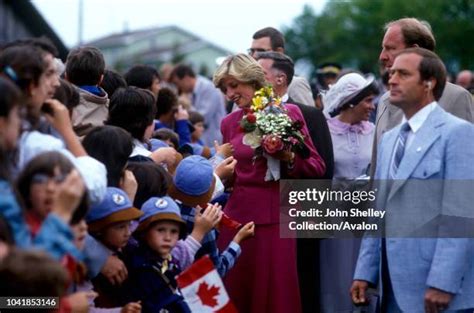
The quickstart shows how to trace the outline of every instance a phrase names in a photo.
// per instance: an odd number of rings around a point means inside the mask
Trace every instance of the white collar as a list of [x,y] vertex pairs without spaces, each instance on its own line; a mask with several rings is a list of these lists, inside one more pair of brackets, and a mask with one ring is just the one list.
[[136,156],[138,155],[148,157],[152,154],[145,146],[143,143],[136,139],[133,139],[134,147],[131,155],[129,156],[132,157]]
[[[408,123],[410,126],[412,132],[415,133],[419,130],[428,117],[431,112],[435,109],[437,105],[437,101],[433,101],[414,114],[408,121]],[[402,122],[402,124],[407,121],[406,117],[404,115]]]

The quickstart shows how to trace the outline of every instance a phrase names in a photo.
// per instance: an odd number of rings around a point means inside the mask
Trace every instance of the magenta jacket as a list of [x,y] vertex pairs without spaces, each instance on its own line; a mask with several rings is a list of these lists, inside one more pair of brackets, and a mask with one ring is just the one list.
[[[234,157],[237,161],[234,177],[233,190],[225,208],[225,212],[232,218],[242,223],[253,221],[257,224],[274,224],[279,222],[279,181],[264,181],[265,174],[267,169],[265,157],[259,157],[254,164],[252,160],[254,153],[253,149],[242,142],[244,134],[240,129],[239,122],[244,114],[244,110],[237,110],[224,118],[221,124],[221,129],[223,136],[223,142],[232,144],[234,148]],[[310,151],[310,158],[303,159],[296,155],[294,167],[290,170],[283,164],[281,169],[287,171],[286,175],[282,172],[282,177],[299,178],[318,178],[324,175],[325,171],[325,164],[313,145],[301,112],[297,106],[290,104],[286,104],[289,116],[294,120],[300,120],[304,125],[302,131],[306,139],[306,144]]]

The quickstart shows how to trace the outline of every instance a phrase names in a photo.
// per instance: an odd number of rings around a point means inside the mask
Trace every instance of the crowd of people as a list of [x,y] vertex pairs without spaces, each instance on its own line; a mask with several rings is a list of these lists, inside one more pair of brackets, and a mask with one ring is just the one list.
[[[407,181],[414,180],[474,180],[474,146],[469,143],[474,134],[473,74],[467,70],[460,72],[455,84],[447,82],[446,68],[434,51],[437,44],[428,23],[414,18],[403,18],[385,24],[380,58],[382,78],[326,63],[319,71],[323,79],[317,88],[295,74],[293,59],[286,55],[283,34],[270,26],[254,33],[248,53],[228,56],[218,67],[211,79],[198,75],[189,64],[164,65],[161,71],[152,66],[137,64],[122,74],[108,69],[101,50],[86,45],[71,50],[64,64],[56,58],[57,50],[47,38],[30,38],[7,43],[0,48],[0,295],[11,297],[58,297],[60,312],[192,312],[175,279],[202,256],[209,255],[238,312],[354,312],[359,305],[376,312],[471,312],[474,307],[474,239],[464,237],[312,239],[280,238],[280,178],[332,180],[335,187],[341,181],[393,181],[381,185],[379,198],[386,209],[424,216],[474,217],[466,208],[473,202],[451,195],[448,184],[421,196]],[[256,92],[270,84],[276,99],[304,137],[304,150],[285,149],[257,156],[243,128],[253,109]]]

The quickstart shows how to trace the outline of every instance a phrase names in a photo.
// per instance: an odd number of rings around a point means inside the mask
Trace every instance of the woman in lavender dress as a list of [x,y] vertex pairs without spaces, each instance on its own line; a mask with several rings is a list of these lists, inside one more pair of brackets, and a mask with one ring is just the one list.
[[[332,116],[327,120],[332,139],[334,155],[334,172],[333,187],[339,189],[348,188],[357,178],[361,178],[365,174],[370,162],[372,150],[374,131],[374,124],[368,121],[371,113],[374,109],[373,101],[374,97],[378,92],[374,81],[355,73],[350,73],[341,77],[322,97],[325,116]],[[345,313],[353,312],[353,306],[349,296],[349,292],[358,255],[360,244],[360,238],[330,239],[321,240],[320,247],[320,266],[321,288],[320,294],[321,312],[326,313],[332,312]]]

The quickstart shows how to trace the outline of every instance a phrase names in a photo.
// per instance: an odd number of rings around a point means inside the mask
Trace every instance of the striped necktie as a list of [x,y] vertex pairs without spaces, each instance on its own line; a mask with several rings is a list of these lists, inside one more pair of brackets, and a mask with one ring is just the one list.
[[405,147],[407,138],[409,133],[411,129],[409,124],[407,122],[402,125],[395,145],[394,154],[390,170],[390,175],[392,179],[394,179],[401,161],[404,155]]

